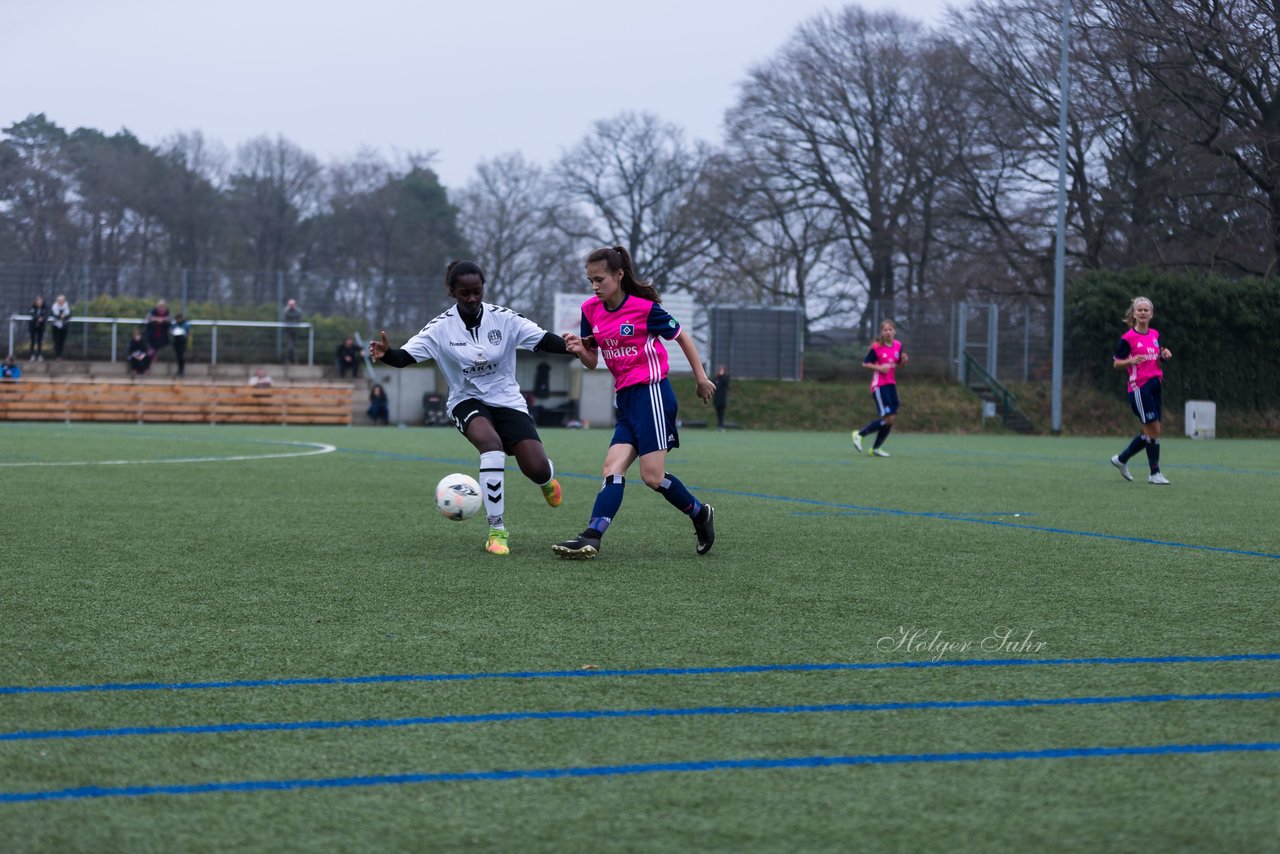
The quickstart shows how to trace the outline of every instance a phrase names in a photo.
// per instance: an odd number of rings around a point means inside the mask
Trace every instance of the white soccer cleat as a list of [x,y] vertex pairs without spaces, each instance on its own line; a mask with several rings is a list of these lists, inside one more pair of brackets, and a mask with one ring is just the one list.
[[854,447],[859,454],[863,453],[862,441],[862,437],[856,430],[852,432],[852,439]]
[[1163,485],[1169,485],[1170,481],[1160,472],[1156,472],[1148,476],[1148,484]]
[[891,456],[890,453],[880,448],[872,448],[871,455],[878,457],[884,457],[886,458]]
[[1123,478],[1127,481],[1132,481],[1133,477],[1126,463],[1122,462],[1117,455],[1110,458],[1111,464],[1117,468]]

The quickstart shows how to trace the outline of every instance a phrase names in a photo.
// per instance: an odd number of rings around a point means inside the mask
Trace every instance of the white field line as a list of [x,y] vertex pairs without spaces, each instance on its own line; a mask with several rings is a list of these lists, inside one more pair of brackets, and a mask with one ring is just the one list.
[[304,447],[308,450],[255,455],[214,456],[132,460],[48,461],[18,462],[8,462],[0,463],[0,468],[23,467],[48,467],[102,465],[127,465],[246,461],[312,456],[330,453],[336,451],[336,446],[322,443],[304,442],[283,442],[279,443]]

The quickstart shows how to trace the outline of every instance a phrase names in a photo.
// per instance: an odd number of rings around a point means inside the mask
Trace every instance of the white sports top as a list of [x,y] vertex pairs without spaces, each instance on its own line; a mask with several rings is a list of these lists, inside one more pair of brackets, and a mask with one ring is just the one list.
[[464,399],[475,398],[490,406],[516,409],[528,413],[526,402],[515,379],[516,348],[531,350],[545,337],[546,331],[521,315],[507,308],[490,304],[481,304],[479,325],[469,330],[454,306],[433,319],[402,347],[417,361],[435,360],[448,381],[449,389],[446,405],[449,412]]

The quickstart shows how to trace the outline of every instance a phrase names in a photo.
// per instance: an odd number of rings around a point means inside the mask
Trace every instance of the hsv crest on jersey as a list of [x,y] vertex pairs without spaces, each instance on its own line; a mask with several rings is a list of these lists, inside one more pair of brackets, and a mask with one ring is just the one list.
[[629,336],[634,334],[634,324],[622,324],[620,328],[620,334],[625,336]]

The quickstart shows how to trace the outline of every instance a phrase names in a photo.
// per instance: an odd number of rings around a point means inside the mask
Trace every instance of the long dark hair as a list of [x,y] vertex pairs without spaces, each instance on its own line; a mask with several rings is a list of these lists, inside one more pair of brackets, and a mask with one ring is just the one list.
[[459,279],[465,275],[478,275],[483,286],[485,282],[485,275],[482,269],[476,262],[467,260],[454,260],[448,266],[446,272],[446,285],[451,295]]
[[620,245],[612,247],[602,247],[591,252],[586,258],[586,263],[604,262],[611,273],[622,272],[621,286],[624,292],[657,303],[661,302],[660,296],[651,283],[642,281],[635,274],[631,257],[625,247]]

